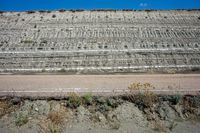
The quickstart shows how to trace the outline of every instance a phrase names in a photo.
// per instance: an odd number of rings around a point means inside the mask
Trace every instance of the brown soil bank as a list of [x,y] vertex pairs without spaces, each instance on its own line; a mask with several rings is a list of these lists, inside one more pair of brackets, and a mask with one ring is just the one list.
[[48,99],[50,100],[37,100],[14,98],[1,98],[0,103],[0,133],[12,133],[14,132],[19,133],[27,132],[25,133],[65,133],[100,132],[98,133],[105,132],[110,133],[114,132],[133,133],[145,133],[164,132],[169,133],[173,132],[178,133],[199,133],[200,129],[200,96],[190,96],[170,95],[172,96],[164,95],[160,96],[146,91],[145,93],[136,95],[127,95],[111,97],[92,96],[90,93],[81,97],[74,93],[72,93],[66,99],[58,100]]

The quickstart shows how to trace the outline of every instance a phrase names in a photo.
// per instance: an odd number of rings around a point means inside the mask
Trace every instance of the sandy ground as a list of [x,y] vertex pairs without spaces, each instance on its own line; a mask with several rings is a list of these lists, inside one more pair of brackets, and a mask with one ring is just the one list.
[[191,94],[195,94],[199,93],[200,89],[200,74],[168,74],[164,75],[158,74],[150,75],[0,75],[0,95],[2,96],[6,95],[29,96],[61,96],[66,95],[70,92],[78,92],[80,93],[91,92],[95,94],[116,94],[125,92],[129,92],[128,87],[131,83],[150,83],[155,88],[151,90],[156,93],[169,94],[178,93]]

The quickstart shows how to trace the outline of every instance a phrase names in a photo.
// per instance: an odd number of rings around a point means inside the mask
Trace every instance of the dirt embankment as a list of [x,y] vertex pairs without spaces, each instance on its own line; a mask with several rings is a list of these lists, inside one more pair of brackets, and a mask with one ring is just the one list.
[[149,92],[136,95],[127,95],[111,97],[107,97],[93,96],[89,94],[79,97],[77,94],[73,93],[65,99],[59,100],[35,100],[15,98],[8,99],[3,97],[0,102],[0,133],[10,133],[14,132],[19,133],[23,132],[30,133],[60,133],[68,132],[72,133],[93,132],[102,132],[113,133],[111,132],[139,133],[170,132],[181,133],[198,133],[200,130],[200,96],[182,96],[178,95],[168,96],[159,96]]

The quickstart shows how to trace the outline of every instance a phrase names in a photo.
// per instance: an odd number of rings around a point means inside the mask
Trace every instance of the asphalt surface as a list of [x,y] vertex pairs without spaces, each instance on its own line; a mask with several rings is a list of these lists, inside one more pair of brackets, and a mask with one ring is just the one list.
[[[73,92],[77,93],[81,95],[87,93],[93,93],[93,95],[116,95],[125,93],[129,93],[128,86],[133,83],[147,83],[152,84],[153,88],[149,90],[159,94],[184,94],[199,95],[200,89],[200,74],[145,74],[141,75],[142,74],[138,75],[0,75],[0,96],[11,96],[34,97],[60,97],[69,95],[69,93]],[[138,93],[144,90],[136,90],[133,92]]]

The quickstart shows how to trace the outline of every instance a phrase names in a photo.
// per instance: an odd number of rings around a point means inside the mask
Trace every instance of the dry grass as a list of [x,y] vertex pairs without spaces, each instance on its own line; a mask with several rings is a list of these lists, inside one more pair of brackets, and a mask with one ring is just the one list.
[[136,90],[143,90],[154,89],[155,88],[152,84],[148,83],[144,83],[136,82],[138,83],[133,83],[129,85],[128,89],[131,91]]
[[192,99],[188,97],[184,97],[182,102],[183,106],[183,111],[184,115],[186,113],[194,113],[195,109],[192,105],[192,101],[191,103]]
[[[130,92],[127,96],[128,100],[134,103],[140,107],[142,108],[151,107],[152,107],[155,102],[157,102],[158,97],[153,93],[154,92],[149,91],[155,88],[152,84],[147,82],[148,83],[144,83],[136,82],[138,83],[133,83],[129,85],[128,90],[129,88]],[[137,94],[134,92],[136,92],[138,91],[141,93]]]
[[67,119],[66,114],[67,116],[67,112],[65,108],[61,108],[57,111],[53,111],[49,112],[49,113],[46,119],[41,119],[41,121],[39,125],[40,126],[42,130],[40,131],[43,133],[61,133],[62,131],[62,127],[64,124],[65,119]]
[[16,117],[15,125],[16,123],[16,126],[20,126],[18,127],[25,125],[28,121],[28,116],[21,113]]
[[164,128],[164,124],[160,121],[155,121],[154,126],[154,130],[159,132],[160,133],[164,133],[165,132]]
[[56,125],[51,122],[47,121],[49,120],[43,120],[45,121],[41,121],[38,125],[39,125],[41,129],[41,133],[61,133],[61,130],[60,125]]
[[149,108],[153,107],[153,103],[154,105],[158,100],[158,99],[157,95],[152,92],[148,91],[150,90],[145,90],[145,91],[138,94],[135,94],[131,92],[131,93],[126,96],[126,100],[127,100],[136,104],[140,109]]
[[70,93],[67,101],[66,102],[68,107],[72,108],[76,108],[80,106],[82,103],[82,98],[78,95],[75,93]]
[[154,93],[147,91],[145,91],[143,97],[143,101],[147,107],[152,107],[155,102],[157,102],[158,98]]
[[48,119],[50,119],[52,123],[57,124],[55,125],[59,125],[63,123],[64,121],[65,116],[64,118],[65,113],[63,111],[60,111],[56,112],[50,112],[48,115]]
[[0,103],[0,118],[6,114],[10,113],[16,109],[16,108],[10,101],[6,100],[1,100]]

